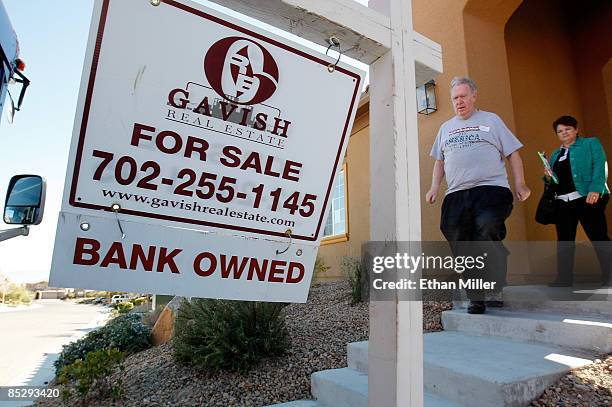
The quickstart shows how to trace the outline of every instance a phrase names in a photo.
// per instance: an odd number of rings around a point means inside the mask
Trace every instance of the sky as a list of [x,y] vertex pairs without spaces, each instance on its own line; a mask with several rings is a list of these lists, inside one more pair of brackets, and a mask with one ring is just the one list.
[[[7,186],[12,175],[23,174],[35,174],[43,176],[48,184],[44,218],[40,225],[30,227],[30,235],[0,242],[0,272],[14,282],[32,282],[48,279],[50,269],[58,215],[60,210],[72,131],[93,5],[93,0],[2,0],[20,42],[20,56],[26,63],[25,75],[31,80],[21,111],[17,112],[13,124],[9,123],[5,111],[0,120],[0,202],[4,203]],[[342,60],[367,71],[367,66],[343,56]],[[286,36],[306,45],[311,44],[291,35]],[[205,0],[195,2],[221,9]],[[14,95],[18,95],[19,87],[9,87]],[[0,223],[0,229],[8,229],[12,226]],[[240,17],[252,23],[257,23],[250,18]],[[326,48],[314,46],[319,51],[324,52]],[[368,0],[356,0],[366,5]]]

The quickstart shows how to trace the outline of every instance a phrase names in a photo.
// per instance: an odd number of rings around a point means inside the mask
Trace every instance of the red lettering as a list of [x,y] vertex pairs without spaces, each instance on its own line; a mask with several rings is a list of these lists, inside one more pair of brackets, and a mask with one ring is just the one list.
[[208,104],[208,99],[206,96],[194,110],[193,108],[193,112],[200,114],[205,114],[203,115],[211,116],[209,102]]
[[194,152],[199,153],[200,161],[206,161],[206,152],[209,147],[209,143],[202,139],[192,136],[188,136],[185,149],[185,158],[191,158]]
[[145,125],[139,123],[135,123],[134,126],[131,141],[131,145],[136,146],[140,145],[139,144],[139,140],[141,139],[148,140],[152,140],[152,136],[142,134],[143,129],[144,131],[155,132],[156,129],[153,127]]
[[220,158],[220,162],[224,165],[231,168],[238,167],[240,164],[240,159],[239,155],[243,154],[238,147],[232,146],[225,146],[222,151],[224,156]]
[[149,246],[148,251],[146,255],[142,246],[138,244],[134,244],[132,250],[130,260],[130,264],[129,268],[132,270],[136,270],[139,261],[141,262],[143,267],[145,271],[151,272],[153,269],[156,247],[154,246]]
[[281,127],[280,123],[281,119],[279,118],[275,118],[274,128],[273,129],[272,134],[279,135],[277,130],[282,129],[282,133],[280,135],[282,137],[287,137],[286,133],[287,133],[289,126],[292,123],[286,120],[283,120],[284,123]]
[[[287,160],[285,164],[284,171],[283,170],[282,178],[293,181],[299,181],[299,177],[300,169],[302,166],[302,164],[294,161]],[[294,173],[297,176],[293,176]]]
[[245,126],[247,125],[247,121],[248,117],[252,110],[251,109],[247,109],[243,107],[242,109],[243,115],[241,120],[240,125]]
[[121,242],[114,242],[111,246],[109,250],[104,258],[100,264],[100,267],[107,267],[111,264],[116,264],[122,269],[127,269],[127,265],[124,251]]
[[[207,277],[213,274],[216,268],[217,264],[217,259],[212,253],[208,252],[202,252],[195,257],[194,264],[194,270],[196,274],[202,277]],[[210,264],[207,270],[203,270],[201,263],[203,259],[208,259]]]
[[227,278],[232,273],[234,279],[239,279],[241,276],[247,263],[249,258],[243,258],[238,268],[238,256],[231,256],[228,263],[226,255],[221,255],[221,274],[223,278]]
[[[189,93],[186,91],[182,89],[175,89],[170,92],[168,97],[168,101],[170,105],[176,108],[183,109],[185,108],[189,101],[187,98],[189,97]],[[185,97],[179,99],[179,103],[177,103],[175,98],[177,94],[179,94],[180,93]]]
[[180,274],[180,273],[173,258],[178,255],[183,249],[175,249],[168,254],[167,252],[167,248],[162,247],[160,250],[158,262],[156,272],[163,272],[166,265],[168,265],[172,273]]
[[257,173],[261,173],[261,163],[259,158],[259,154],[256,152],[252,152],[247,158],[244,162],[240,168],[240,169],[245,170],[250,168],[254,169]]
[[[181,150],[182,146],[182,140],[180,136],[176,133],[172,131],[162,131],[157,135],[156,140],[156,145],[159,150],[165,153],[170,154],[174,154]],[[170,147],[167,148],[164,144],[164,139],[169,138],[174,139],[174,146],[170,148]]]
[[[97,240],[85,238],[77,238],[75,246],[74,256],[73,260],[73,264],[84,265],[90,266],[97,264],[100,258],[98,251],[101,245]],[[90,256],[89,259],[85,259],[84,255]]]
[[249,268],[247,280],[252,280],[255,273],[259,281],[265,281],[266,271],[268,264],[268,260],[264,259],[261,266],[256,258],[251,258]]
[[[286,265],[286,261],[277,260],[273,260],[271,263],[270,271],[268,279],[269,282],[283,282],[282,274],[284,271],[281,267]],[[277,277],[275,276],[280,273],[282,277]]]
[[238,106],[233,104],[229,105],[231,106],[231,108],[229,112],[227,112],[227,103],[223,101],[218,102],[220,103],[222,112],[222,117],[224,121],[227,121],[228,119]]
[[267,114],[263,113],[258,113],[255,117],[255,122],[253,126],[256,130],[265,130],[266,126]]
[[[288,268],[286,282],[289,283],[296,283],[300,282],[303,278],[305,273],[305,269],[303,265],[303,264],[295,262],[290,262]],[[297,277],[293,277],[293,272],[294,268],[298,270],[298,273]]]
[[272,168],[274,161],[274,157],[272,156],[268,156],[266,160],[266,164],[264,172],[265,175],[274,176],[272,177],[277,177],[281,174],[278,172],[273,172]]

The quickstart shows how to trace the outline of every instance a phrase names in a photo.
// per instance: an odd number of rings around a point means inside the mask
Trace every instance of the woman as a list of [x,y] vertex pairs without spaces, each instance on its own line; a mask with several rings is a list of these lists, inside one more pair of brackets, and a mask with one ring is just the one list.
[[611,258],[605,213],[605,208],[611,193],[606,184],[607,172],[606,155],[600,142],[596,137],[584,138],[578,135],[578,121],[572,116],[562,116],[553,122],[553,128],[563,145],[552,153],[550,160],[551,167],[558,180],[556,187],[557,209],[556,223],[558,276],[550,285],[557,287],[571,286],[573,282],[573,270],[576,232],[579,221],[582,225],[588,237],[592,241],[599,260],[602,272],[601,281],[603,285],[609,285]]

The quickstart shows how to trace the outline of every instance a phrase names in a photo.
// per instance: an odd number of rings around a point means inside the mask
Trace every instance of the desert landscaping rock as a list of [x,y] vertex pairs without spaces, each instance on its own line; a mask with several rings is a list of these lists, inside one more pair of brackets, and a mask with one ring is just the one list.
[[545,391],[543,395],[537,400],[530,404],[535,407],[578,406],[586,406],[590,407],[601,406],[612,406],[612,356],[608,355],[603,355],[600,359],[595,360],[593,364],[573,371],[565,376],[558,382]]

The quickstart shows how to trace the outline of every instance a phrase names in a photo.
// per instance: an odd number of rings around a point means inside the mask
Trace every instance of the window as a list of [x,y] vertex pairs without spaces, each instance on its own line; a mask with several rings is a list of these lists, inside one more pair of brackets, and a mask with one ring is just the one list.
[[346,164],[335,178],[331,194],[331,205],[323,234],[323,238],[328,237],[342,235],[346,235],[347,231],[347,219],[346,196],[346,190],[345,186],[346,176]]

